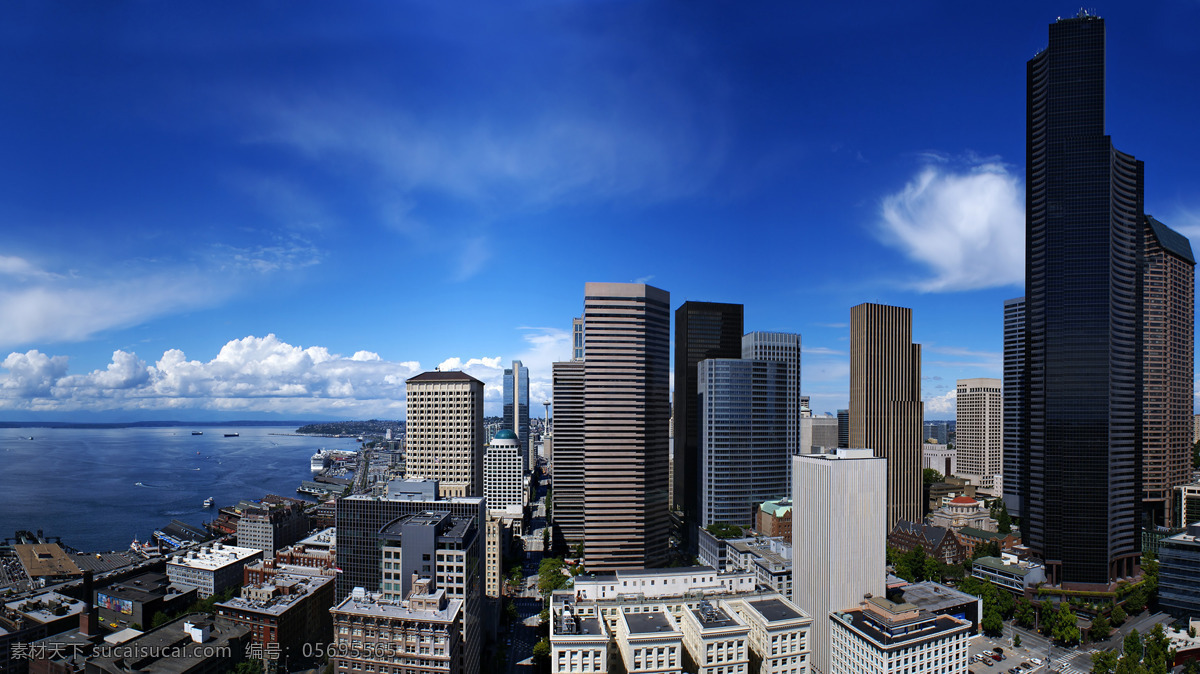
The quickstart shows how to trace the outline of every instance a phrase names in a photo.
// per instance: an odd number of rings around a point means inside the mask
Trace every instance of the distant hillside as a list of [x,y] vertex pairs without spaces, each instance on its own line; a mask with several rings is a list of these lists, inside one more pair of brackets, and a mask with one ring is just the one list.
[[295,431],[300,434],[325,435],[366,436],[384,437],[390,428],[395,436],[404,432],[404,422],[396,420],[377,420],[373,419],[364,421],[346,421],[315,423],[302,426]]

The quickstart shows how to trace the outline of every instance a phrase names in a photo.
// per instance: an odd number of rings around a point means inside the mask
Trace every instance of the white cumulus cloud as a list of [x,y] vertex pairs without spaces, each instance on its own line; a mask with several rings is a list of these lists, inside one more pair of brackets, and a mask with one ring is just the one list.
[[927,396],[924,401],[924,414],[926,418],[940,418],[935,415],[952,415],[956,414],[956,389],[951,389],[944,394],[931,397]]
[[924,167],[903,189],[884,198],[880,210],[879,235],[884,242],[898,249],[914,261],[928,268],[933,275],[915,284],[920,290],[931,292],[946,292],[1022,284],[1024,269],[1024,207],[1022,182],[1002,164],[990,162],[978,164],[964,171],[955,171],[942,165]]

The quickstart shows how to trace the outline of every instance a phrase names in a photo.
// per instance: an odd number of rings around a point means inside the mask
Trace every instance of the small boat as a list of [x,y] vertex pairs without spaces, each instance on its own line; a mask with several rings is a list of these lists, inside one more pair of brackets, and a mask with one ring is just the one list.
[[239,437],[240,434],[238,432],[234,432],[232,433],[226,433],[225,432],[224,437]]
[[34,440],[34,437],[32,436],[28,436],[28,440]]
[[203,435],[203,432],[201,431],[193,431],[190,433],[194,436],[198,436]]
[[213,506],[215,502],[213,497],[208,497],[203,503],[203,504],[205,508],[209,508]]

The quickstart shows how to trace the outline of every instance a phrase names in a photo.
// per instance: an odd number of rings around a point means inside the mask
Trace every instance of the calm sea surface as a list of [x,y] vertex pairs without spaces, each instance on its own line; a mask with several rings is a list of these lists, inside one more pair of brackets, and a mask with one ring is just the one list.
[[[0,540],[20,529],[61,537],[63,543],[84,551],[125,550],[134,537],[146,542],[153,531],[174,519],[197,525],[216,517],[217,509],[243,498],[257,500],[270,493],[294,497],[301,480],[311,479],[309,457],[318,449],[357,449],[359,445],[353,438],[341,439],[269,435],[294,431],[291,427],[199,427],[203,436],[192,436],[190,427],[167,428],[89,429],[0,429]],[[211,496],[216,500],[213,509],[203,509],[203,500]],[[241,437],[224,438],[224,432],[239,432]]]

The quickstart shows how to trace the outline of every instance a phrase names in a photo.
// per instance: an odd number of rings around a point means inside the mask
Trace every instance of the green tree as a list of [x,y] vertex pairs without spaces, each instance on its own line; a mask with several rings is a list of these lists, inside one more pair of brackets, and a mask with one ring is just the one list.
[[936,558],[927,556],[923,565],[923,570],[922,575],[925,580],[941,581],[943,577],[943,569],[946,565]]
[[1146,609],[1147,596],[1144,587],[1140,587],[1131,592],[1124,603],[1126,612],[1132,615],[1137,615]]
[[1140,662],[1142,653],[1142,641],[1138,631],[1135,629],[1126,635],[1123,641],[1123,652],[1122,659],[1127,659],[1133,662]]
[[551,646],[548,638],[544,637],[533,646],[532,652],[532,656],[534,666],[537,671],[543,672],[549,669],[551,652]]
[[1028,628],[1033,627],[1036,621],[1036,615],[1034,607],[1029,600],[1022,598],[1016,602],[1014,610],[1014,619],[1016,623],[1022,627]]
[[1079,642],[1081,636],[1076,617],[1068,603],[1062,602],[1053,619],[1054,623],[1051,631],[1051,635],[1053,639],[1063,645],[1073,645]]
[[1193,444],[1193,470],[1200,470],[1200,440]]
[[157,611],[153,616],[151,622],[151,629],[156,628],[168,623],[171,619],[167,614],[161,611]]
[[567,585],[569,578],[562,573],[564,566],[563,559],[551,557],[542,559],[539,565],[538,580],[538,587],[543,596],[548,595],[555,590],[561,589]]
[[945,478],[941,473],[934,469],[930,468],[925,468],[923,471],[923,480],[926,485],[943,482]]
[[985,608],[984,617],[980,624],[982,632],[986,635],[992,637],[998,637],[1003,635],[1003,622],[998,611],[991,609]]
[[1092,662],[1091,674],[1112,674],[1116,671],[1118,664],[1118,657],[1116,653],[1112,651],[1099,651],[1092,654],[1091,658]]
[[1111,617],[1113,623],[1118,626],[1122,625],[1127,619],[1127,614],[1124,608],[1119,604],[1112,610]]
[[1099,613],[1093,621],[1090,631],[1091,639],[1095,641],[1106,639],[1112,631],[1111,625],[1108,619],[1103,613]]
[[1021,638],[1019,634],[1015,634],[1013,641],[1013,648],[1021,648]]
[[1183,671],[1183,674],[1200,674],[1200,661],[1195,660],[1191,660],[1187,662]]
[[1143,660],[1149,674],[1165,674],[1173,666],[1174,658],[1174,653],[1170,646],[1170,641],[1161,623],[1156,623],[1151,630],[1145,641],[1145,654]]
[[896,575],[911,582],[920,582],[926,579],[927,562],[928,558],[922,546],[918,545],[902,556],[895,565],[895,571]]
[[232,671],[235,674],[263,674],[264,670],[264,663],[255,659],[248,659],[237,664]]

